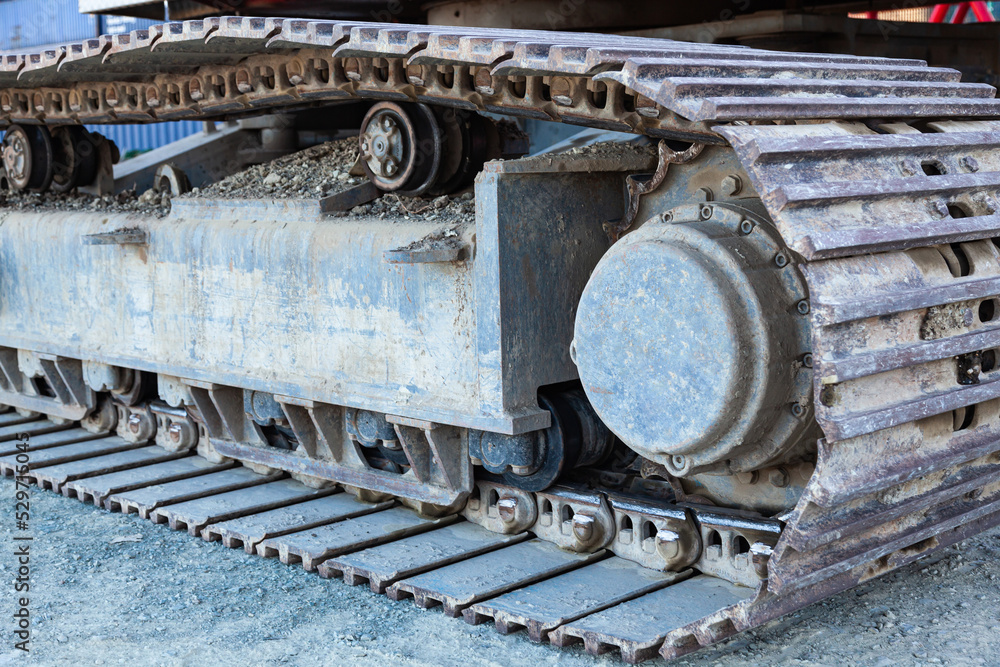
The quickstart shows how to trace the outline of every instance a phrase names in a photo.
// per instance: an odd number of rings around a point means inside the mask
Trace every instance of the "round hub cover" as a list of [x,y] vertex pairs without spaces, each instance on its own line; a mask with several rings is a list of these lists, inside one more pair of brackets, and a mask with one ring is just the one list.
[[755,467],[798,441],[809,420],[795,406],[809,400],[808,376],[796,362],[807,350],[806,318],[797,312],[797,303],[805,296],[800,277],[774,235],[757,223],[747,235],[746,214],[718,206],[676,210],[671,222],[651,222],[622,239],[600,261],[586,287],[578,309],[573,352],[585,390],[601,418],[630,447],[681,476],[696,470]]

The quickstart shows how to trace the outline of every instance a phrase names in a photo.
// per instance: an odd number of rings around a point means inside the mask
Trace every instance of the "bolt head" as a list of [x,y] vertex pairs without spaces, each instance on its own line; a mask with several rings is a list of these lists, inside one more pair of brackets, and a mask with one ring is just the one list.
[[740,230],[744,235],[748,235],[753,232],[754,224],[749,220],[743,220],[740,225]]
[[788,258],[782,253],[778,253],[775,257],[774,261],[776,265],[780,268],[787,266],[788,262]]
[[668,561],[672,560],[681,555],[681,536],[676,532],[669,530],[659,530],[655,539],[657,553],[664,559]]
[[396,174],[397,170],[397,166],[395,162],[391,160],[387,160],[384,165],[383,170],[386,175],[391,177]]
[[474,82],[477,87],[484,87],[491,86],[493,81],[493,77],[487,68],[482,68],[476,71],[474,78]]
[[577,540],[582,543],[586,543],[591,542],[594,538],[596,530],[596,521],[594,515],[582,513],[578,513],[573,516],[572,523],[573,533]]
[[960,164],[966,169],[970,172],[975,172],[979,170],[979,164],[977,160],[971,156],[965,156],[960,160]]
[[789,482],[789,476],[787,472],[784,468],[776,468],[769,473],[769,481],[774,487],[781,488],[788,486]]
[[743,188],[743,183],[741,178],[736,175],[729,175],[722,180],[721,187],[721,193],[725,196],[734,196],[739,194]]
[[800,314],[805,315],[810,312],[810,305],[808,300],[800,300],[797,305],[797,310]]
[[176,423],[172,423],[168,430],[169,439],[174,442],[178,442],[180,441],[182,429],[180,425]]
[[516,513],[518,506],[517,498],[512,497],[503,497],[497,503],[497,508],[499,516],[504,523],[512,523],[516,518]]
[[750,551],[752,564],[756,575],[762,580],[768,579],[768,563],[773,551],[772,547],[762,542],[756,542],[751,545]]
[[910,159],[905,159],[900,164],[900,171],[905,176],[911,176],[916,175],[922,171],[920,165],[916,160]]
[[128,420],[128,427],[130,431],[135,434],[139,432],[142,420],[141,416],[137,414],[131,414]]

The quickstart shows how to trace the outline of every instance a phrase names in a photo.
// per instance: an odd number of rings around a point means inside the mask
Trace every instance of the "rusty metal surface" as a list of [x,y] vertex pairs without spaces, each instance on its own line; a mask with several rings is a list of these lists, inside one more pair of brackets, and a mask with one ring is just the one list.
[[412,597],[417,607],[428,608],[441,605],[445,614],[452,617],[458,616],[472,604],[608,557],[606,551],[582,554],[565,551],[550,543],[534,539],[482,555],[400,581],[389,587],[387,594],[393,601]]
[[546,641],[551,631],[562,625],[669,585],[687,576],[689,571],[661,573],[617,557],[612,557],[499,596],[491,600],[473,605],[463,612],[464,619],[473,625],[492,619],[500,632],[504,634],[526,629],[531,640],[537,642]]
[[47,466],[31,473],[37,485],[60,493],[63,485],[77,479],[130,469],[183,457],[186,453],[170,452],[154,445],[150,445],[56,465]]
[[[676,626],[615,635],[599,624],[558,630],[573,614],[563,610],[542,620],[485,605],[505,625],[529,625],[560,643],[579,636],[596,652],[618,645],[626,659],[646,658],[662,637],[662,656],[674,658],[849,587],[1000,522],[998,469],[1000,389],[996,358],[1000,271],[998,203],[1000,127],[991,120],[956,122],[937,118],[998,118],[1000,107],[991,87],[960,83],[958,72],[911,61],[788,54],[751,49],[604,36],[265,19],[225,18],[174,24],[0,61],[0,123],[143,122],[291,109],[305,103],[363,99],[409,100],[730,146],[806,278],[811,336],[816,416],[826,436],[818,445],[816,470],[793,511],[765,527],[696,515],[706,549],[699,568],[751,584],[766,579],[754,594],[730,591],[683,618],[664,612],[672,586],[599,613],[665,619]],[[442,603],[447,614],[606,557],[604,550],[582,556],[531,540],[408,577],[387,588],[393,598],[412,596],[421,607]],[[325,558],[431,530],[456,519],[428,520],[395,508],[262,540],[257,552],[313,569]],[[136,489],[66,485],[73,492],[145,516],[158,507],[274,480],[238,468]],[[537,495],[537,533],[566,547],[598,550],[612,541],[620,527],[601,496],[571,502],[554,493]],[[77,414],[92,397],[75,395],[69,382],[64,402],[6,390],[0,400],[64,415]],[[505,186],[524,175],[500,171],[482,176],[483,201],[502,221]],[[52,464],[92,455],[93,442],[38,447],[37,462]],[[471,488],[471,477],[430,500],[461,501]],[[0,425],[0,441],[15,439],[23,424]],[[70,426],[30,422],[38,435]],[[497,526],[489,504],[475,516]],[[98,227],[79,216],[59,224]],[[827,120],[802,126],[783,123],[795,120]],[[499,281],[500,269],[481,278]],[[525,252],[511,239],[512,255]],[[517,417],[504,414],[509,431]],[[738,535],[751,549],[736,548]]]
[[[29,470],[23,476],[33,478],[36,470],[42,468],[136,448],[143,445],[129,442],[117,436],[106,436],[100,439],[67,444],[41,449],[31,453]],[[13,476],[18,475],[18,470],[25,464],[17,461],[19,454],[12,454],[0,458],[0,472],[4,476]]]
[[254,554],[258,544],[266,539],[270,539],[374,512],[391,507],[392,501],[373,503],[361,503],[348,493],[336,493],[275,509],[211,524],[202,528],[201,535],[207,541],[219,540],[228,548],[243,548],[247,553]]
[[587,652],[593,655],[600,655],[615,649],[619,650],[624,661],[633,664],[655,657],[669,629],[681,627],[742,601],[753,595],[753,589],[744,588],[710,576],[698,575],[683,579],[670,586],[582,618],[569,621],[549,633],[550,642],[561,647],[582,641]]
[[266,557],[279,557],[284,564],[301,563],[305,570],[313,571],[324,561],[342,554],[374,546],[430,530],[453,522],[458,519],[455,515],[438,518],[426,518],[400,506],[376,512],[263,541],[257,547],[257,554]]
[[[148,122],[296,105],[307,99],[337,100],[370,97],[432,101],[491,111],[663,135],[712,136],[705,122],[769,119],[948,116],[996,117],[998,109],[991,87],[959,83],[955,70],[927,67],[923,62],[813,54],[794,54],[737,47],[607,35],[228,17],[156,25],[127,35],[107,36],[47,51],[5,57],[0,66],[0,106],[6,122]],[[444,67],[458,75],[454,84],[445,86],[437,80]],[[608,104],[595,103],[588,91],[608,92]],[[375,58],[388,62],[388,67],[372,65]],[[292,74],[275,78],[277,70]]]
[[490,531],[469,522],[460,522],[431,531],[328,560],[319,566],[318,571],[323,578],[340,577],[351,586],[368,582],[373,592],[382,594],[392,584],[401,579],[444,566],[522,541],[530,536],[526,533],[507,535]]
[[235,467],[235,463],[212,463],[198,456],[188,456],[180,459],[144,466],[140,468],[94,476],[68,483],[62,487],[62,493],[68,497],[74,497],[84,502],[90,502],[99,507],[104,507],[107,496],[148,486],[163,484],[200,475],[223,471]]
[[281,479],[263,484],[169,505],[152,511],[149,517],[154,524],[167,523],[172,530],[186,530],[192,535],[199,535],[208,524],[270,510],[330,494],[334,490],[310,488],[292,479]]
[[104,502],[107,509],[124,513],[138,513],[142,519],[148,519],[151,512],[163,506],[234,490],[267,483],[280,478],[281,474],[258,475],[247,468],[241,467],[178,480],[156,484],[109,495]]
[[0,456],[6,456],[21,451],[31,452],[67,444],[106,437],[108,433],[94,433],[81,428],[64,429],[44,431],[40,434],[36,434],[31,427],[40,422],[34,422],[23,425],[22,433],[28,436],[26,447],[21,450],[17,448],[19,440],[13,437],[0,444]]
[[[265,536],[270,529],[289,530],[305,521],[333,520],[329,506],[320,512],[291,514],[299,507],[339,500],[346,508],[341,517],[362,511],[375,513],[264,540],[271,550],[257,550],[271,556],[286,537],[300,542],[281,556],[285,562],[308,559],[314,568],[328,552],[342,554],[322,566],[326,576],[344,571],[348,584],[367,580],[397,600],[412,596],[421,607],[443,604],[448,615],[465,613],[472,622],[493,618],[502,632],[526,626],[533,637],[564,646],[581,640],[594,655],[617,648],[627,662],[638,662],[659,653],[671,659],[771,620],[885,571],[911,562],[928,551],[946,547],[1000,522],[1000,484],[994,482],[985,494],[943,507],[886,548],[870,536],[865,546],[883,554],[872,562],[870,553],[839,568],[858,540],[834,544],[827,563],[791,562],[806,569],[805,585],[774,595],[764,583],[757,590],[740,587],[703,574],[689,579],[688,572],[662,574],[603,552],[576,555],[541,540],[520,541],[527,536],[492,533],[470,523],[453,523],[455,516],[429,521],[401,508],[378,510],[380,505],[361,503],[343,492],[231,520],[202,531],[204,536],[224,534],[226,524],[243,536]],[[181,482],[203,482],[185,491],[199,496],[203,512],[224,514],[233,510],[232,496],[257,494],[276,483],[273,475],[262,475],[237,467],[238,479],[221,480],[211,464],[198,457],[188,457],[71,482],[62,491],[85,501],[114,486],[129,483],[163,497],[163,475],[201,475]],[[611,506],[648,514],[649,509],[615,495]],[[720,516],[714,525],[739,524],[745,530],[762,526]],[[345,526],[338,538],[318,531]],[[700,523],[711,523],[704,509],[695,512]],[[245,489],[232,493],[233,481]],[[409,577],[389,586],[384,585],[399,577]],[[921,537],[920,549],[910,543]],[[294,482],[296,493],[305,488]],[[80,488],[90,482],[90,492]],[[269,506],[258,501],[256,509]]]
[[917,126],[899,122],[868,126],[848,123],[722,128],[783,237],[800,256],[809,291],[816,416],[826,435],[819,443],[816,468],[767,564],[769,593],[778,595],[772,609],[822,597],[841,581],[869,579],[951,542],[955,533],[967,533],[996,519],[998,491],[996,460],[1000,439],[995,423],[1000,414],[1000,383],[995,382],[996,306],[1000,290],[1000,259],[994,239],[1000,236],[994,187],[1000,167],[993,150],[1000,137],[995,121],[943,121]]

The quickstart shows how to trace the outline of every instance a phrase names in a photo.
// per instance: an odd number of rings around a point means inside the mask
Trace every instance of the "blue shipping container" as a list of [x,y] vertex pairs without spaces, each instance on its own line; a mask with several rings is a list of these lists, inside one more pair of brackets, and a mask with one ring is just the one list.
[[97,16],[79,14],[77,0],[4,0],[0,5],[0,50],[19,50],[37,46],[77,41],[98,36],[99,21]]
[[119,16],[104,16],[80,14],[78,10],[78,0],[1,0],[0,5],[0,51],[23,50],[41,46],[49,46],[85,40],[103,34],[120,34],[147,28],[162,21]]
[[147,29],[151,26],[163,23],[163,21],[123,16],[107,15],[98,16],[99,22],[100,33],[112,35],[128,33],[135,30],[143,30]]
[[147,151],[178,140],[202,130],[203,126],[202,122],[191,121],[168,122],[137,125],[91,125],[85,126],[90,130],[99,133],[115,142],[123,157],[132,151]]

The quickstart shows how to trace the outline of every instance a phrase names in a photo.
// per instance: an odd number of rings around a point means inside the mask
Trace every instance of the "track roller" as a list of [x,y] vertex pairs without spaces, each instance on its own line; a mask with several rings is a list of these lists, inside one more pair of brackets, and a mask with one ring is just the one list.
[[597,416],[582,390],[539,395],[539,404],[552,414],[552,424],[548,429],[513,436],[489,432],[471,432],[470,437],[470,455],[489,472],[502,477],[503,483],[528,491],[540,491],[547,488],[572,469],[596,464],[607,458],[615,443],[615,438]]
[[53,180],[54,168],[52,136],[45,126],[10,125],[6,130],[0,151],[2,162],[9,187],[18,190],[44,191]]
[[363,120],[359,140],[363,168],[371,181],[381,190],[408,196],[449,194],[469,186],[486,161],[502,157],[517,157],[527,152],[527,138],[510,123],[497,124],[478,114],[452,109],[435,109],[423,104],[380,102],[370,109]]

